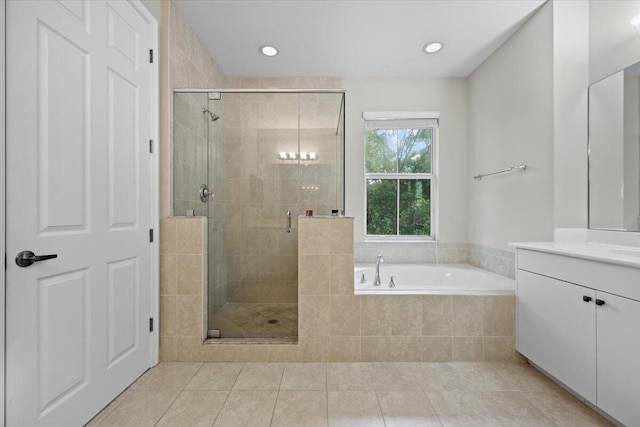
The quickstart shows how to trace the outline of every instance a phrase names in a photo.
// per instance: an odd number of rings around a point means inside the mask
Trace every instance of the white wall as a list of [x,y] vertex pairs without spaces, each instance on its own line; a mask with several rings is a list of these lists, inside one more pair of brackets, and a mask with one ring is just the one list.
[[596,82],[607,76],[623,69],[628,66],[640,61],[640,35],[634,26],[630,25],[631,18],[640,13],[640,0],[591,0],[589,4],[589,59],[590,83]]
[[437,179],[438,192],[437,209],[440,213],[437,219],[436,234],[438,240],[448,242],[467,242],[467,188],[470,178],[466,172],[467,107],[466,80],[454,78],[445,79],[373,78],[344,78],[343,87],[346,91],[345,195],[346,203],[346,215],[354,217],[354,242],[363,242],[365,229],[364,184],[364,128],[362,112],[367,111],[440,111],[439,141],[436,150],[439,173]]
[[552,3],[547,3],[515,34],[469,76],[469,144],[467,181],[472,175],[498,170],[523,163],[528,164],[526,173],[514,172],[469,183],[469,242],[500,249],[509,249],[507,243],[518,241],[545,241],[553,239],[553,203],[554,186],[553,175],[553,110],[554,104],[553,81],[553,46]]
[[589,31],[589,2],[585,0],[553,0],[553,9],[554,125],[554,227],[559,228],[587,228],[587,169],[588,165],[587,154],[588,103]]

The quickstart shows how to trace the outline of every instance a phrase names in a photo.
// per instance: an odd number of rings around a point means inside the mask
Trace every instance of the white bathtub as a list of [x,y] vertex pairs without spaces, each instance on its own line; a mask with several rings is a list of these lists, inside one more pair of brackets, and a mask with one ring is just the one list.
[[[372,286],[375,274],[375,264],[356,264],[354,274],[355,294],[397,294],[401,295],[414,294],[463,295],[510,295],[515,294],[515,280],[486,271],[467,264],[393,264],[383,263],[380,267],[381,286]],[[394,275],[395,288],[389,287],[390,277]],[[366,280],[365,284],[360,282],[363,272]]]

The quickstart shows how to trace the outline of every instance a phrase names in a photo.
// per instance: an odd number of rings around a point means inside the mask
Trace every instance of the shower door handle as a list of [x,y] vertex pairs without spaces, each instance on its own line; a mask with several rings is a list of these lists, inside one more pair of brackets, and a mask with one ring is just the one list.
[[292,229],[291,226],[291,212],[289,209],[286,214],[286,229],[287,233],[290,233]]

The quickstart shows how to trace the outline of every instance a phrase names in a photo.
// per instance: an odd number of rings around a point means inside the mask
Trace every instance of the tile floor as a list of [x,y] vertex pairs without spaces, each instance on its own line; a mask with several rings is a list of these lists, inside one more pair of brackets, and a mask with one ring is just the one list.
[[298,333],[298,305],[294,303],[227,303],[210,316],[209,323],[211,329],[220,329],[222,338],[296,338]]
[[176,363],[162,363],[150,370],[92,420],[87,426],[120,426],[225,426],[403,426],[602,426],[611,424],[528,365],[509,363],[366,363]]

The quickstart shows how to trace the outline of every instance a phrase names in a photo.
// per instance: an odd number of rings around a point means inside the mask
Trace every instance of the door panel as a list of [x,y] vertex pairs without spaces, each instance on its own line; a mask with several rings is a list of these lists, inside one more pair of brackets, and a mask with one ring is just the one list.
[[41,413],[50,411],[84,387],[89,379],[89,358],[90,338],[89,329],[90,321],[88,317],[89,307],[88,271],[83,270],[62,274],[38,280],[38,333],[37,340],[41,347],[39,351],[39,375],[38,382],[42,385],[39,398],[39,409]]
[[597,311],[597,355],[598,359],[597,374],[598,387],[597,396],[597,406],[627,426],[637,426],[640,419],[640,407],[637,400],[640,395],[640,366],[638,362],[640,358],[640,337],[638,333],[640,329],[640,302],[599,291],[596,297],[604,301],[604,305],[598,306]]
[[38,192],[39,229],[44,233],[78,231],[86,231],[88,197],[86,188],[88,164],[87,152],[89,124],[89,64],[90,56],[80,47],[58,32],[42,22],[37,23],[38,46],[37,57],[35,66],[38,71],[36,94],[37,124]]
[[[594,290],[522,270],[518,270],[517,291],[517,349],[534,363],[592,402],[596,396],[596,349]],[[590,302],[584,301],[583,297],[591,298]]]
[[[145,54],[151,46],[152,28],[128,1],[7,1],[7,255],[7,354],[6,358],[7,424],[23,426],[60,426],[83,425],[149,367],[150,343],[148,325],[150,309],[150,164],[150,65]],[[59,257],[20,268],[11,260],[18,252],[29,249],[39,255],[56,253]]]

